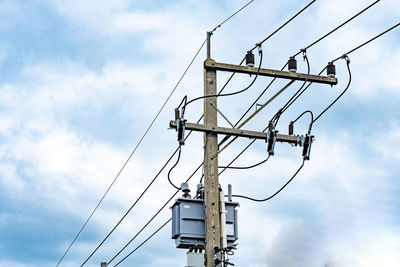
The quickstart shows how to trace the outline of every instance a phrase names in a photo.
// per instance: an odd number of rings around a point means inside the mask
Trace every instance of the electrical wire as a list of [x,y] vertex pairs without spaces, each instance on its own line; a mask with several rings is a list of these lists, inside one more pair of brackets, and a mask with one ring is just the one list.
[[[177,190],[162,206],[144,226],[135,234],[131,240],[127,242],[125,246],[107,263],[109,264],[117,257],[118,257],[129,244],[134,241],[139,234],[151,223],[154,219],[168,204],[176,195],[180,190]],[[187,178],[186,182],[190,181],[190,180],[201,167],[203,164],[202,162],[191,175]]]
[[258,44],[262,44],[269,39],[284,27],[304,11],[316,1],[317,0],[312,0],[314,1],[309,2],[304,8],[299,11],[293,16],[289,19],[272,33],[269,35],[264,39],[260,42],[251,49],[249,50],[252,51],[257,48],[257,46]]
[[[315,41],[303,48],[307,50],[321,41],[336,31],[341,28],[354,19],[360,15],[379,2],[381,0],[377,0],[356,14],[330,31],[326,34],[319,38]],[[271,85],[275,82],[276,78],[273,78],[271,81],[264,90],[253,103],[245,113],[244,113],[235,126],[236,127],[239,123],[253,107],[262,96],[268,90]],[[295,57],[301,53],[302,53],[302,49],[300,49],[297,53],[293,55]],[[280,70],[284,70],[288,63],[286,62],[284,66]]]
[[170,176],[172,170],[176,167],[180,160],[181,154],[181,146],[180,144],[179,149],[178,155],[176,163],[172,166],[168,173],[167,177],[169,182],[175,189],[180,190],[180,187],[178,187],[171,181]]
[[[348,55],[353,52],[359,49],[380,37],[385,34],[389,32],[399,26],[400,26],[400,23],[398,23],[377,35],[363,43],[356,47],[352,49],[346,53],[330,62],[334,62],[338,60],[343,58],[343,57]],[[314,83],[310,82],[303,90],[293,101],[295,101]],[[324,67],[319,73],[318,75],[320,75],[325,71],[326,67]]]
[[220,97],[231,96],[245,92],[247,90],[253,85],[257,78],[258,78],[262,63],[263,55],[262,50],[260,50],[260,60],[256,75],[255,76],[251,83],[246,87],[245,88],[234,92],[222,94],[217,94],[202,96],[192,99],[186,103],[185,102],[184,108],[186,108],[189,104],[202,99],[214,97]]
[[[284,23],[273,32],[260,42],[258,43],[251,49],[248,51],[252,51],[258,47],[262,47],[260,46],[278,32],[289,23],[304,11],[316,1],[317,0],[312,0],[314,1],[309,2],[304,8],[299,11]],[[255,77],[249,86],[243,89],[236,92],[230,93],[229,94],[215,95],[203,96],[195,98],[191,100],[187,103],[187,105],[193,102],[204,98],[211,97],[231,96],[237,94],[241,93],[245,91],[251,87],[257,78],[258,76],[261,65],[262,57],[262,51],[260,55],[261,56],[260,61],[259,67],[257,73]],[[243,58],[240,64],[241,65],[244,61],[245,58]],[[231,76],[230,79],[235,75],[235,71]]]
[[304,159],[301,165],[291,178],[283,185],[280,189],[270,196],[263,199],[257,199],[250,197],[242,195],[232,195],[232,197],[241,198],[242,198],[253,201],[258,202],[264,202],[269,200],[273,198],[277,195],[293,180],[297,175],[303,167],[305,162]]
[[206,42],[205,40],[197,51],[187,67],[172,90],[152,121],[127,159],[119,171],[116,176],[103,195],[87,219],[66,250],[58,262],[56,266],[59,266],[62,261],[70,249],[93,216],[104,199],[126,166],[138,148],[160,114],[177,88],[197,57]]
[[312,111],[308,110],[305,111],[298,116],[294,121],[291,121],[291,123],[292,125],[304,115],[308,113],[310,114],[310,117],[311,119],[308,130],[309,135],[311,132],[314,119],[314,116]]
[[[375,2],[367,8],[360,12],[352,18],[330,32],[318,40],[318,42],[329,35],[338,29],[346,24],[352,19],[356,17],[378,2],[380,1],[377,1]],[[357,49],[365,45],[366,44],[375,39],[379,37],[389,31],[400,25],[400,23],[399,23],[386,31],[375,37],[369,41],[358,47]],[[230,77],[228,81],[230,81],[234,75],[236,73],[233,73]],[[313,45],[317,43],[317,42],[315,42],[311,45],[307,46],[307,48],[309,48]],[[256,140],[254,140],[244,149],[246,149]],[[348,54],[356,50],[356,49],[352,49],[354,50],[348,52],[347,54]],[[224,171],[227,169],[223,169],[220,173],[220,174]],[[301,95],[299,95],[293,100],[295,100]],[[243,63],[244,59],[243,59],[241,64]],[[227,82],[224,87],[224,89],[227,84]],[[198,167],[200,168],[202,165],[202,164]],[[244,152],[245,150],[241,151]],[[299,51],[298,55],[300,53]],[[311,84],[312,83],[308,84],[311,85]],[[308,87],[309,86],[305,87],[308,88]],[[204,43],[203,44],[204,46]],[[304,90],[303,91],[304,93]],[[232,162],[233,164],[233,161]]]
[[296,96],[303,88],[306,84],[308,80],[310,72],[310,66],[308,58],[304,50],[303,49],[304,55],[303,57],[307,64],[307,75],[305,80],[299,89],[293,95],[287,102],[274,116],[271,120],[271,122],[274,122],[274,127],[276,127],[281,115],[282,115],[284,111],[282,110],[286,110],[289,106],[293,104],[293,102],[291,102]]
[[[73,240],[70,244],[65,252],[57,264],[56,267],[60,264],[85,227],[92,217],[118,178],[143,140],[151,128],[161,112],[181,82],[193,63],[204,46],[207,40],[205,39],[185,70],[176,84],[163,104],[153,120],[148,127],[136,146],[114,179],[90,215]],[[211,31],[214,32],[225,23],[245,8],[255,0],[252,0],[245,5],[225,20]],[[144,193],[149,188],[154,181],[154,179],[150,184],[145,190]],[[171,157],[176,154],[177,150],[176,150]],[[85,262],[93,255],[92,253],[91,255]],[[229,83],[230,79],[226,82]],[[143,196],[141,195],[138,200]],[[102,244],[106,240],[103,240]],[[123,218],[127,215],[126,213]],[[203,116],[199,119],[201,120]],[[163,166],[162,170],[165,168]],[[129,213],[131,209],[127,212]],[[114,228],[112,232],[116,229]],[[96,250],[101,246],[100,245]]]
[[[360,15],[379,2],[381,1],[379,0],[377,0],[350,18],[326,34],[309,45],[304,48],[307,49],[316,44],[340,28]],[[300,54],[302,52],[300,51],[297,53],[293,55],[296,56]]]
[[[356,47],[344,54],[344,55],[348,55],[357,50],[373,41],[378,38],[394,29],[399,26],[400,26],[400,23],[398,23],[391,27],[379,34],[365,42]],[[334,62],[342,58],[344,56],[341,56],[331,61]]]
[[[152,185],[156,180],[172,159],[180,149],[179,145],[172,154],[159,171],[139,196],[131,206],[125,213],[117,223],[106,236],[82,264],[81,266],[83,266],[94,254],[103,244],[116,229],[120,224],[136,205],[141,199],[147,191]],[[185,141],[191,135],[192,131],[189,131],[188,135],[185,137]],[[201,121],[202,117],[196,122],[198,123]]]
[[312,121],[311,126],[316,121],[329,109],[341,98],[348,89],[350,85],[352,80],[352,76],[350,68],[350,61],[348,57],[347,56],[343,58],[346,60],[346,64],[349,76],[348,84],[347,85],[343,92],[329,105]]
[[255,164],[248,166],[239,166],[241,167],[237,166],[218,166],[218,168],[231,169],[250,169],[258,166],[268,161],[270,157],[270,154],[267,158]]
[[253,0],[251,0],[230,16],[227,18],[213,29],[211,32],[211,34],[213,33],[225,23],[228,21],[244,9],[253,2],[255,1]]
[[119,265],[121,263],[132,254],[136,251],[143,245],[147,242],[156,234],[169,223],[172,219],[171,217],[169,220],[168,220],[154,232],[146,239],[139,245],[127,255],[115,265],[114,266],[114,267]]

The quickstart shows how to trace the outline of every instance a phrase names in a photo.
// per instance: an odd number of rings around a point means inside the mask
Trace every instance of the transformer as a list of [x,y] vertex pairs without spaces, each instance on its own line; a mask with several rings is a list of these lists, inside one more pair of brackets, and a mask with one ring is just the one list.
[[[205,249],[205,220],[204,199],[178,198],[171,208],[172,210],[172,239],[175,239],[176,246],[177,248],[192,249],[194,248],[199,249]],[[227,238],[228,246],[232,246],[238,238],[237,208],[240,204],[236,202],[227,201],[225,202],[226,216],[226,220]]]

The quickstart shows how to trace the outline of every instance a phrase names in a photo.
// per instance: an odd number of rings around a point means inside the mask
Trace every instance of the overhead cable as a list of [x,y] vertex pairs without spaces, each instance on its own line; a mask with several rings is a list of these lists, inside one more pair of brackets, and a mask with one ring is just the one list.
[[[85,227],[92,217],[118,178],[128,163],[146,135],[151,128],[161,112],[164,108],[171,97],[183,79],[195,60],[207,41],[207,39],[205,39],[197,51],[187,67],[174,87],[161,107],[155,117],[152,121],[139,141],[118,173],[96,206],[75,237],[68,247],[67,249],[59,261],[56,266],[58,266],[62,261]],[[225,23],[245,8],[255,0],[250,1],[237,11],[225,20],[211,31],[214,32]],[[175,150],[174,154],[177,152]]]
[[263,199],[257,199],[250,197],[242,195],[232,195],[232,197],[248,199],[249,200],[259,202],[264,202],[269,200],[273,198],[277,195],[293,180],[297,175],[303,167],[305,162],[303,158],[303,161],[301,165],[291,178],[278,190],[273,194],[268,197],[267,197]]
[[56,266],[60,264],[70,249],[95,213],[102,202],[126,166],[138,148],[160,114],[179,85],[193,63],[202,49],[206,41],[205,39],[200,47],[197,51],[187,67],[172,90],[152,121],[146,130],[125,162],[121,168],[118,172],[114,179],[105,192],[83,225],[70,244],[67,249],[62,256]]
[[170,217],[162,226],[161,226],[146,239],[139,245],[127,255],[117,263],[114,267],[119,265],[121,263],[132,254],[136,251],[143,245],[147,242],[156,234],[172,220]]

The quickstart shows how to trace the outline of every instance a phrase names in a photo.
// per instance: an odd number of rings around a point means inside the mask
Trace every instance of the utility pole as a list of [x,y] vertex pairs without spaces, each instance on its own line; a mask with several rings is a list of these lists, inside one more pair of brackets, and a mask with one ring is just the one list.
[[[220,239],[221,235],[221,225],[219,211],[219,202],[220,204],[219,195],[218,164],[218,134],[205,132],[204,135],[205,153],[204,166],[204,190],[205,194],[204,199],[205,211],[206,257],[206,267],[214,267],[214,256],[219,256],[214,254],[214,247],[221,247]],[[208,97],[204,99],[204,124],[207,125],[217,127],[217,97]],[[216,95],[217,89],[216,70],[204,69],[204,96]],[[211,64],[216,62],[210,58],[210,43],[211,33],[207,32],[207,58],[205,62]]]
[[217,96],[207,97],[217,94],[217,71],[221,71],[279,78],[291,80],[290,82],[260,108],[261,109],[267,105],[276,97],[285,90],[295,81],[304,81],[323,84],[336,85],[338,81],[335,77],[298,73],[294,70],[288,71],[275,70],[262,68],[256,68],[249,64],[244,66],[215,62],[211,57],[210,41],[211,37],[211,33],[207,32],[207,58],[204,62],[204,124],[197,124],[186,122],[183,117],[174,121],[170,121],[170,127],[178,130],[178,140],[183,140],[182,131],[187,130],[199,131],[204,133],[204,145],[205,149],[204,166],[204,197],[205,219],[205,243],[206,267],[212,267],[221,266],[221,251],[225,252],[228,248],[226,247],[226,237],[221,236],[221,225],[227,222],[221,222],[225,217],[220,203],[224,201],[223,196],[220,192],[218,176],[218,156],[219,152],[218,143],[218,135],[221,134],[227,136],[242,137],[265,140],[268,144],[268,151],[270,155],[274,154],[275,142],[284,142],[304,147],[303,152],[304,159],[308,159],[313,138],[309,132],[306,136],[289,134],[290,135],[279,134],[277,130],[271,129],[267,132],[262,132],[246,130],[241,129],[242,126],[259,112],[259,110],[252,114],[246,121],[236,128],[219,127],[217,121],[217,114],[221,112],[221,116],[231,124],[226,117],[217,107]]

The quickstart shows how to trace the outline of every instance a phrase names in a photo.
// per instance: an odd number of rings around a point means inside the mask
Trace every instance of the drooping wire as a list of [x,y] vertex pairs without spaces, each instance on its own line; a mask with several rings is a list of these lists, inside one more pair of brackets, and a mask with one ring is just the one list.
[[220,97],[231,96],[242,93],[249,89],[255,82],[257,78],[258,78],[262,63],[263,55],[262,50],[260,50],[260,60],[256,75],[255,76],[250,84],[246,87],[245,88],[234,92],[222,94],[218,94],[202,96],[192,99],[185,104],[184,108],[188,107],[186,106],[196,101],[207,98],[216,97]]
[[347,85],[343,92],[329,105],[314,119],[313,118],[312,125],[316,121],[329,109],[341,98],[348,89],[350,85],[352,80],[352,76],[350,68],[350,59],[346,56],[341,57],[346,60],[346,64],[349,76],[348,84]]
[[308,110],[305,111],[298,116],[295,120],[290,123],[293,124],[299,120],[302,116],[308,113],[310,114],[311,121],[310,122],[308,130],[308,133],[311,133],[313,123],[314,119],[314,116],[312,111]]
[[179,149],[178,155],[176,163],[172,166],[168,173],[167,177],[169,182],[175,189],[180,190],[180,187],[178,187],[171,181],[170,176],[172,170],[176,167],[180,160],[181,154],[181,146],[180,144]]
[[269,156],[265,159],[255,164],[248,166],[218,166],[218,168],[231,169],[250,169],[258,166],[268,161],[270,157],[270,155],[267,155]]
[[270,196],[263,199],[257,199],[250,197],[242,195],[232,195],[232,197],[248,199],[249,200],[257,202],[264,202],[269,200],[273,198],[277,195],[293,180],[297,175],[303,167],[305,162],[303,158],[303,161],[301,165],[291,178],[283,185],[280,189]]

